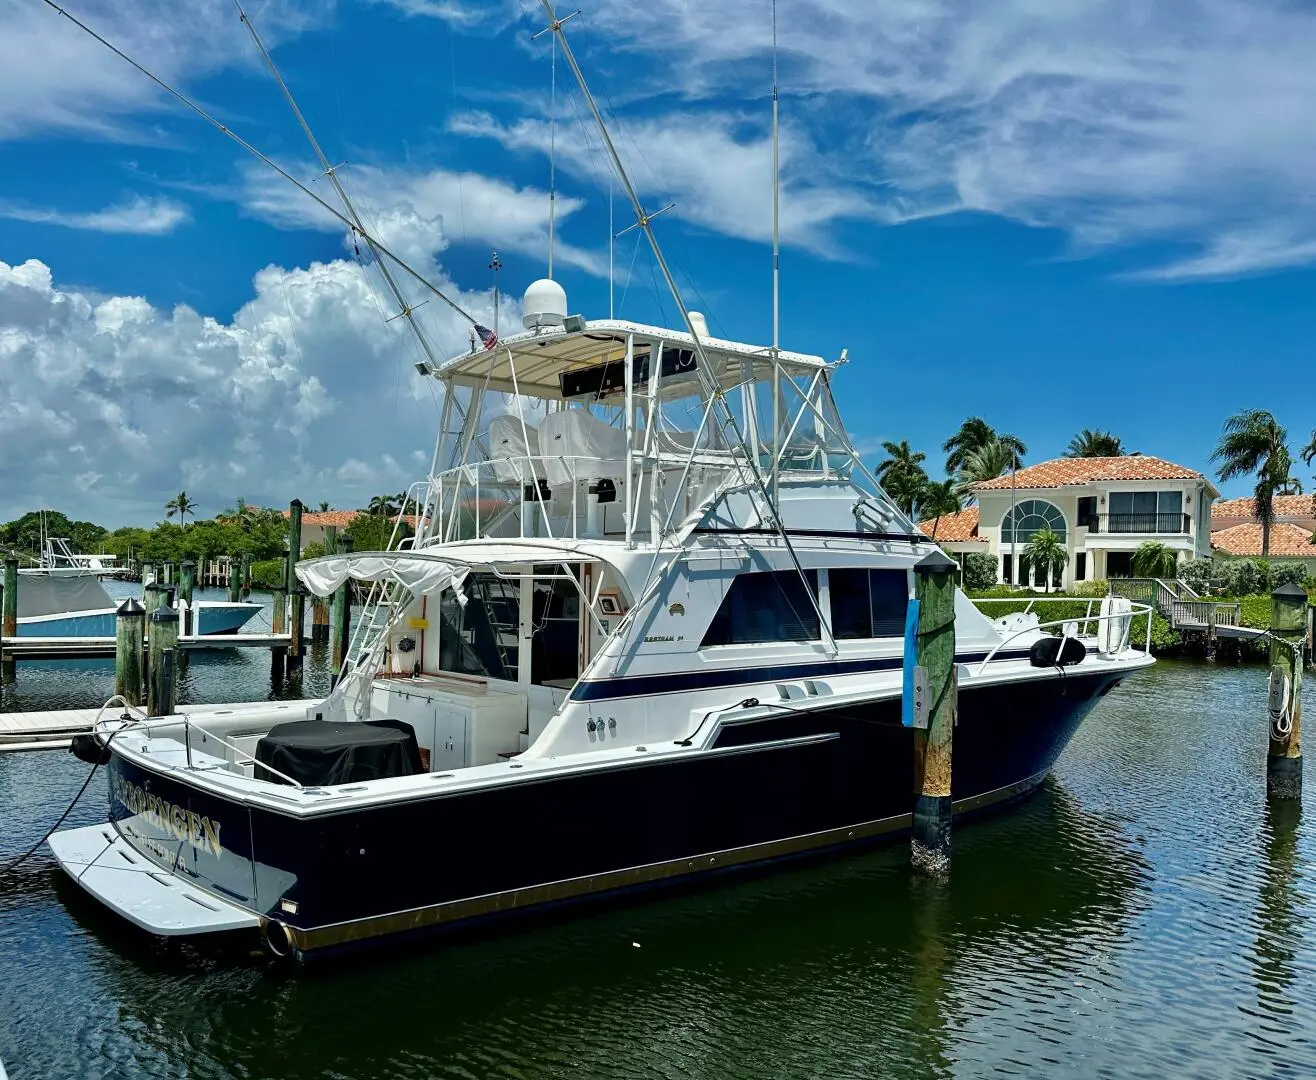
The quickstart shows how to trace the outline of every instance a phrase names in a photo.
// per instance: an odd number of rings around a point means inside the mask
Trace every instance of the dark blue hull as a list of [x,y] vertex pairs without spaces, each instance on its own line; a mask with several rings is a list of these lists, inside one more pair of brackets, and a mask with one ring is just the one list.
[[[675,760],[638,756],[633,763],[549,779],[304,818],[241,805],[140,768],[115,755],[111,763],[111,818],[149,855],[223,898],[283,924],[293,947],[304,952],[338,947],[382,935],[420,930],[878,841],[907,831],[914,800],[913,734],[900,725],[899,700],[808,713],[791,711],[723,728],[712,751]],[[1043,779],[1091,707],[1121,676],[1099,672],[962,691],[954,751],[953,794],[959,814],[995,808],[1029,792]]]

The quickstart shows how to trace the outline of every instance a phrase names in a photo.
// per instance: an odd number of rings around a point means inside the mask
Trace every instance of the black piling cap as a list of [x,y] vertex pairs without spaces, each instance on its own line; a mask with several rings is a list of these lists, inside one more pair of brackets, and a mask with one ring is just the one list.
[[1299,600],[1305,605],[1307,598],[1307,594],[1305,589],[1295,583],[1290,582],[1275,589],[1272,593],[1272,597],[1283,599]]
[[181,567],[185,568],[190,567],[195,569],[196,565],[195,560],[190,559],[186,559],[181,563]]
[[116,617],[135,616],[145,615],[145,609],[135,598],[129,597],[120,604],[116,610]]
[[300,499],[295,498],[290,501],[290,507],[304,508],[304,505]]
[[156,623],[178,621],[179,617],[177,610],[170,606],[162,606],[155,609],[149,616],[150,621]]
[[928,574],[952,572],[959,569],[958,564],[938,548],[923,557],[913,568],[916,573]]

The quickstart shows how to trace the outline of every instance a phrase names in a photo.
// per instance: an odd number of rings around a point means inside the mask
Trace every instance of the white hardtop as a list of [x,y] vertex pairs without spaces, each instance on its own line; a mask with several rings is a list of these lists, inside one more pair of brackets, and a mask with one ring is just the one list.
[[[480,349],[444,361],[434,374],[453,385],[483,387],[561,401],[560,374],[624,360],[628,338],[633,339],[633,350],[648,349],[660,344],[666,349],[694,350],[696,341],[690,333],[621,320],[586,320],[581,330],[545,329],[501,338],[493,350]],[[742,361],[751,361],[754,378],[768,378],[773,369],[772,348],[702,336],[699,343],[710,363],[723,370],[718,375],[734,384],[743,380]],[[835,367],[819,356],[782,350],[777,353],[776,361],[786,373],[803,374]]]

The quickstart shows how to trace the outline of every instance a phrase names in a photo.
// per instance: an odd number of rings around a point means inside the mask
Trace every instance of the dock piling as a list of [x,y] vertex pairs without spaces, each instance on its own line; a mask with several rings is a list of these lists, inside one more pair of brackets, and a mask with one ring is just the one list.
[[1272,592],[1270,639],[1270,671],[1268,699],[1267,795],[1272,799],[1300,800],[1302,787],[1301,724],[1302,648],[1307,629],[1307,599],[1305,590],[1295,584],[1287,584]]
[[252,558],[250,553],[244,553],[241,558],[240,567],[240,600],[246,602],[250,600],[252,585]]
[[[332,643],[331,662],[336,682],[343,677],[346,659],[350,648],[351,624],[351,605],[350,601],[352,584],[349,577],[332,595]],[[343,535],[339,543],[339,553],[350,554],[353,545],[351,537]]]
[[179,621],[177,610],[167,604],[161,604],[147,618],[147,633],[149,676],[147,690],[147,711],[149,716],[164,716],[173,714],[176,694],[175,676],[176,672],[175,659],[178,645]]
[[129,598],[121,603],[116,612],[116,646],[115,671],[116,693],[135,705],[141,704],[143,697],[143,651],[146,628],[146,610],[135,598]]
[[[11,557],[4,560],[3,594],[0,600],[0,636],[7,639],[17,637],[18,581],[18,560]],[[0,684],[12,684],[16,678],[16,662],[12,653],[4,652],[0,654]]]
[[240,564],[234,558],[230,556],[228,580],[227,582],[228,598],[229,603],[236,603],[240,601],[241,587],[242,578]]
[[915,795],[911,842],[911,863],[916,870],[929,875],[944,875],[950,867],[952,821],[952,743],[957,711],[957,682],[955,666],[955,562],[938,550],[924,557],[914,568],[915,598],[918,605],[914,665],[914,761]]
[[180,632],[188,636],[197,632],[197,622],[193,608],[193,599],[196,581],[196,564],[194,560],[183,560],[181,565],[178,592],[180,602],[185,602],[186,618]]

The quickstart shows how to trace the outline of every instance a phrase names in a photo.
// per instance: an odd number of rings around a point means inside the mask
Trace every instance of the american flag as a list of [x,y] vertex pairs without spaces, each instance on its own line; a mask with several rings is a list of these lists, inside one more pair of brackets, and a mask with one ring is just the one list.
[[474,323],[474,330],[479,337],[486,351],[494,349],[498,343],[498,336],[494,331],[478,323]]

